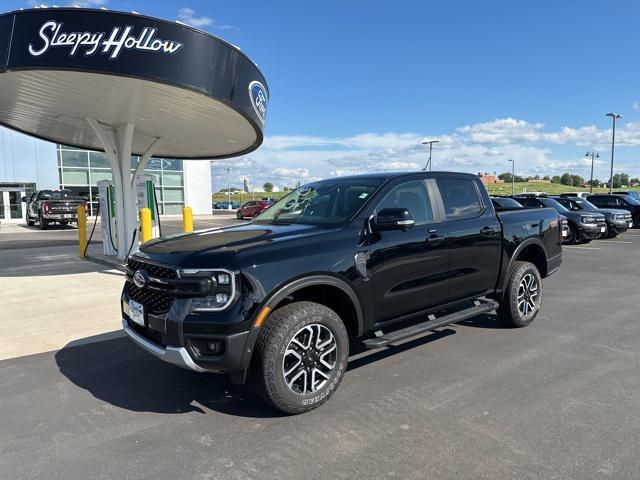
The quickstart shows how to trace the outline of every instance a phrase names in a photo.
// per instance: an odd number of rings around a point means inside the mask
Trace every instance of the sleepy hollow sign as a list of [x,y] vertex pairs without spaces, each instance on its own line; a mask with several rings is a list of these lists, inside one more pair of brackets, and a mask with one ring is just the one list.
[[101,32],[97,33],[85,32],[66,32],[62,31],[63,24],[55,21],[46,21],[39,30],[41,41],[40,45],[28,44],[28,50],[30,54],[37,57],[46,53],[51,48],[62,47],[68,48],[70,56],[75,56],[80,49],[85,56],[90,56],[96,53],[106,54],[111,59],[116,59],[123,50],[135,49],[143,51],[173,54],[183,47],[183,43],[155,38],[157,28],[144,27],[138,36],[133,33],[134,27],[130,26],[122,27],[114,26],[110,33]]
[[[223,137],[224,152],[216,155],[213,148],[198,153],[179,149],[168,151],[170,144],[165,142],[162,153],[173,154],[175,158],[221,158],[244,154],[254,150],[262,143],[269,91],[264,77],[256,65],[236,47],[208,33],[179,23],[141,15],[90,9],[57,8],[21,10],[0,15],[0,91],[5,72],[17,88],[11,91],[7,88],[7,99],[19,93],[24,96],[30,91],[15,84],[23,76],[27,84],[44,82],[38,91],[45,92],[47,78],[57,71],[82,73],[72,81],[87,87],[81,90],[91,91],[93,77],[86,74],[103,74],[100,81],[110,89],[126,88],[122,78],[142,80],[200,93],[217,102],[222,110],[231,109],[244,118],[232,120],[233,114],[213,121],[211,128],[228,121],[249,124],[254,135],[233,130]],[[18,115],[10,115],[15,109],[0,113],[0,124],[49,140],[63,142],[64,138],[54,137],[51,124],[45,129],[45,123],[35,120],[27,126]],[[84,135],[69,135],[68,143],[92,149],[98,146],[83,140]],[[62,117],[59,112],[45,112],[40,109],[32,113]],[[16,99],[28,109],[33,99]],[[167,95],[172,99],[182,98],[177,91]],[[63,94],[52,90],[49,97]],[[85,104],[91,104],[92,99],[84,99]],[[77,98],[69,98],[68,102],[74,103]],[[97,104],[96,111],[105,110]],[[70,111],[66,117],[74,117]],[[4,108],[1,96],[0,107]],[[204,99],[201,105],[208,105]]]

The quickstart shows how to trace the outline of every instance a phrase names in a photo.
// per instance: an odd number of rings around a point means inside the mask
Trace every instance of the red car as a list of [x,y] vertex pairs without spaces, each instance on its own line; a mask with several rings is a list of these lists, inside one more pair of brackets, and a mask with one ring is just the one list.
[[271,202],[265,201],[248,201],[240,207],[237,211],[236,215],[238,219],[249,218],[254,218],[260,214],[268,208],[271,204]]

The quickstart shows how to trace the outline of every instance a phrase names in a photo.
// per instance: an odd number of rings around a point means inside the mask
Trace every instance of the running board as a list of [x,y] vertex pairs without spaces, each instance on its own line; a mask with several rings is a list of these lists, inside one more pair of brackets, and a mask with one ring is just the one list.
[[474,306],[439,318],[429,314],[427,321],[381,335],[371,339],[364,340],[362,343],[369,349],[375,349],[385,347],[392,343],[407,339],[436,329],[450,324],[459,322],[466,319],[480,314],[489,312],[498,308],[499,303],[492,300],[476,300]]

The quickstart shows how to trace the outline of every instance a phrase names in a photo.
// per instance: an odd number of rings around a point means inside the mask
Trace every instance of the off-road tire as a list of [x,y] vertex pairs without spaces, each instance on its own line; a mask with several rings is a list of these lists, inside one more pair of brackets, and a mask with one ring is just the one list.
[[26,220],[27,226],[34,226],[35,224],[35,220],[27,214]]
[[566,243],[573,245],[577,244],[579,242],[578,233],[575,228],[570,225],[569,226],[569,236]]
[[49,222],[45,219],[44,218],[42,212],[40,212],[39,215],[39,228],[42,230],[47,230],[49,225]]
[[[543,293],[542,288],[542,281],[540,273],[534,264],[523,261],[516,261],[504,293],[497,311],[498,318],[508,326],[518,328],[529,325],[537,315],[541,305]],[[535,280],[537,294],[533,300],[535,307],[525,314],[522,311],[525,306],[519,305],[519,296],[522,292],[521,288],[523,280],[530,275]],[[529,298],[525,296],[525,301]]]
[[[339,386],[347,367],[349,342],[345,325],[336,313],[324,305],[307,301],[298,301],[277,309],[266,319],[256,343],[250,374],[251,380],[260,396],[273,407],[287,414],[299,414],[317,408],[328,400]],[[334,367],[324,385],[313,393],[305,394],[295,392],[286,384],[284,372],[284,353],[293,337],[306,326],[318,324],[327,328],[334,337],[337,349]]]

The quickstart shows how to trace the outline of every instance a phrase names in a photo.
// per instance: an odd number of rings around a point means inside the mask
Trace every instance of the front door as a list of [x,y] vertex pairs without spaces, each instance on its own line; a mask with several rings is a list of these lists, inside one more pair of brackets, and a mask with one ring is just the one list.
[[24,221],[25,217],[25,211],[26,205],[22,202],[22,198],[26,193],[23,191],[0,191],[0,220],[6,223],[18,223]]
[[375,322],[382,322],[445,303],[448,299],[449,283],[447,276],[449,257],[446,225],[441,221],[425,179],[404,181],[392,188],[376,208],[377,213],[386,208],[407,208],[414,216],[415,226],[405,231],[398,230],[380,232],[371,244],[370,257],[368,264],[373,278],[375,298]]

